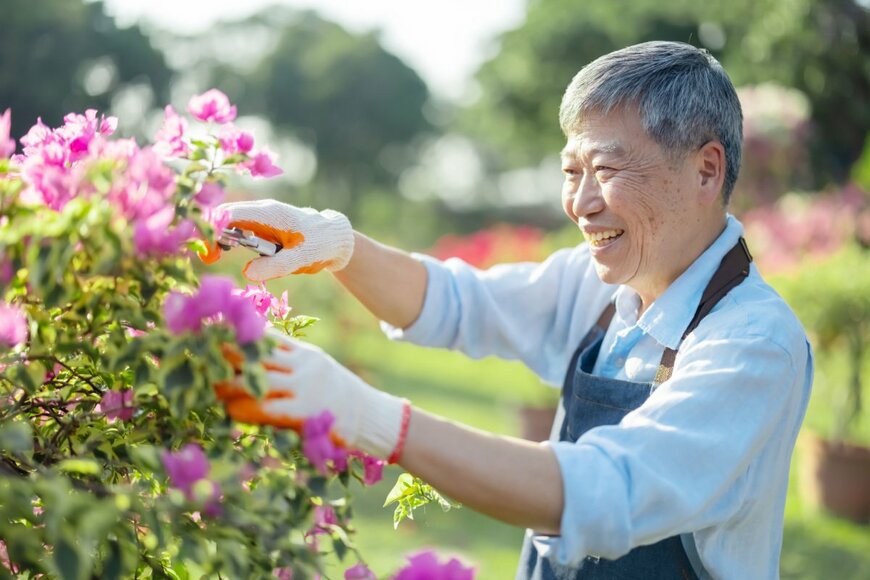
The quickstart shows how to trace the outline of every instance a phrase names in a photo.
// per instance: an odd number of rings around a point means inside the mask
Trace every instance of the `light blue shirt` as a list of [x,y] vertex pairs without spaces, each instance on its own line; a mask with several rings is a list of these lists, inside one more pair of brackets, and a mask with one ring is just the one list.
[[564,494],[561,536],[535,539],[539,550],[555,555],[560,564],[576,564],[589,554],[614,559],[637,547],[679,534],[691,534],[700,563],[713,579],[778,578],[784,508],[791,454],[808,402],[812,379],[812,354],[803,328],[785,302],[764,282],[753,264],[748,278],[729,292],[681,345],[679,340],[697,309],[704,288],[724,256],[744,233],[741,223],[729,215],[726,228],[714,243],[638,318],[639,297],[630,287],[606,285],[597,277],[586,244],[556,252],[541,264],[501,265],[482,272],[454,258],[443,262],[421,256],[429,272],[426,298],[419,318],[405,331],[382,324],[389,337],[428,346],[460,350],[473,357],[495,356],[523,361],[546,382],[561,386],[573,352],[611,299],[615,299],[617,310],[603,343],[593,374],[636,382],[652,382],[664,347],[679,348],[671,378],[657,388],[641,407],[627,415],[618,425],[593,428],[573,443],[549,441],[560,465]]

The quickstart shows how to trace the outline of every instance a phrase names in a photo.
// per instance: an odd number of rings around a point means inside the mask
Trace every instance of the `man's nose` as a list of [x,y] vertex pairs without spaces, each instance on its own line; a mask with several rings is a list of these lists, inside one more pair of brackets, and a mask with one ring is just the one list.
[[581,217],[599,212],[604,206],[600,185],[594,175],[587,173],[581,179],[572,201],[572,211],[576,217]]

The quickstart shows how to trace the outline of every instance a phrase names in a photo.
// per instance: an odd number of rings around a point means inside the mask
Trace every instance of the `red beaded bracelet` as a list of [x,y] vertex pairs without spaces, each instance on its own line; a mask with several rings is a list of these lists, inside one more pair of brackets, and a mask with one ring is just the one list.
[[403,408],[400,429],[399,438],[393,451],[387,460],[388,464],[395,464],[399,460],[404,448],[407,439],[412,409],[410,401],[405,400],[403,404]]

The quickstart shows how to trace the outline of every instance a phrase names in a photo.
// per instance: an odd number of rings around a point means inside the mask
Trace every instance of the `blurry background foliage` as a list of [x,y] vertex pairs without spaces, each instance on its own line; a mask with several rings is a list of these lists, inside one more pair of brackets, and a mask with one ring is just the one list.
[[[848,250],[854,268],[867,270],[870,239],[870,3],[866,0],[667,0],[529,0],[526,20],[498,38],[491,59],[480,67],[468,97],[460,102],[436,99],[416,72],[383,47],[377,33],[355,34],[313,13],[277,6],[239,22],[223,22],[196,36],[181,36],[158,29],[118,28],[99,3],[76,0],[0,0],[0,111],[13,108],[14,136],[19,136],[40,116],[55,125],[66,112],[92,107],[120,116],[125,135],[152,136],[163,118],[154,103],[172,102],[181,110],[185,97],[215,85],[225,91],[245,115],[238,123],[278,153],[286,175],[267,184],[230,186],[235,198],[273,197],[297,204],[345,210],[359,231],[406,248],[477,259],[482,267],[495,260],[526,260],[582,240],[560,211],[558,150],[564,145],[556,117],[563,89],[581,66],[610,50],[652,39],[685,41],[707,49],[724,64],[738,88],[745,113],[746,154],[732,209],[746,221],[748,239],[763,273],[797,277],[805,270],[836,271],[818,266]],[[518,433],[516,405],[541,399],[539,381],[517,364],[490,360],[472,362],[459,355],[386,342],[375,322],[326,275],[270,282],[272,292],[287,290],[297,312],[321,317],[308,336],[376,385],[410,398],[426,409],[499,433]],[[390,512],[379,507],[387,490],[379,487],[358,503],[358,539],[377,570],[396,569],[403,553],[427,544],[451,549],[478,563],[481,579],[512,577],[522,532],[462,509],[445,515],[434,509],[393,533]],[[795,488],[787,500],[782,578],[870,578],[870,531],[811,512]],[[825,385],[848,379],[843,348],[818,350]],[[833,423],[828,389],[820,387],[810,404],[808,424],[823,427]],[[218,268],[236,275],[247,256],[231,252]],[[859,440],[869,443],[866,419],[853,430]],[[817,279],[817,296],[824,301],[825,279]]]

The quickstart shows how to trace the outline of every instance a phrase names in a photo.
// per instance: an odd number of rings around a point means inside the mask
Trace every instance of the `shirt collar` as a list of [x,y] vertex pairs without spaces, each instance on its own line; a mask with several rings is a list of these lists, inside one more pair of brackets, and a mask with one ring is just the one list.
[[[727,217],[726,227],[720,235],[667,289],[643,314],[637,322],[642,331],[648,334],[663,346],[676,350],[679,346],[683,333],[691,321],[699,305],[703,292],[725,255],[737,242],[743,232],[743,225],[729,213]],[[640,304],[628,301],[631,296],[637,294],[631,289],[623,285],[616,294],[617,308],[628,308],[630,304]],[[620,312],[620,316],[627,321],[633,319]]]

